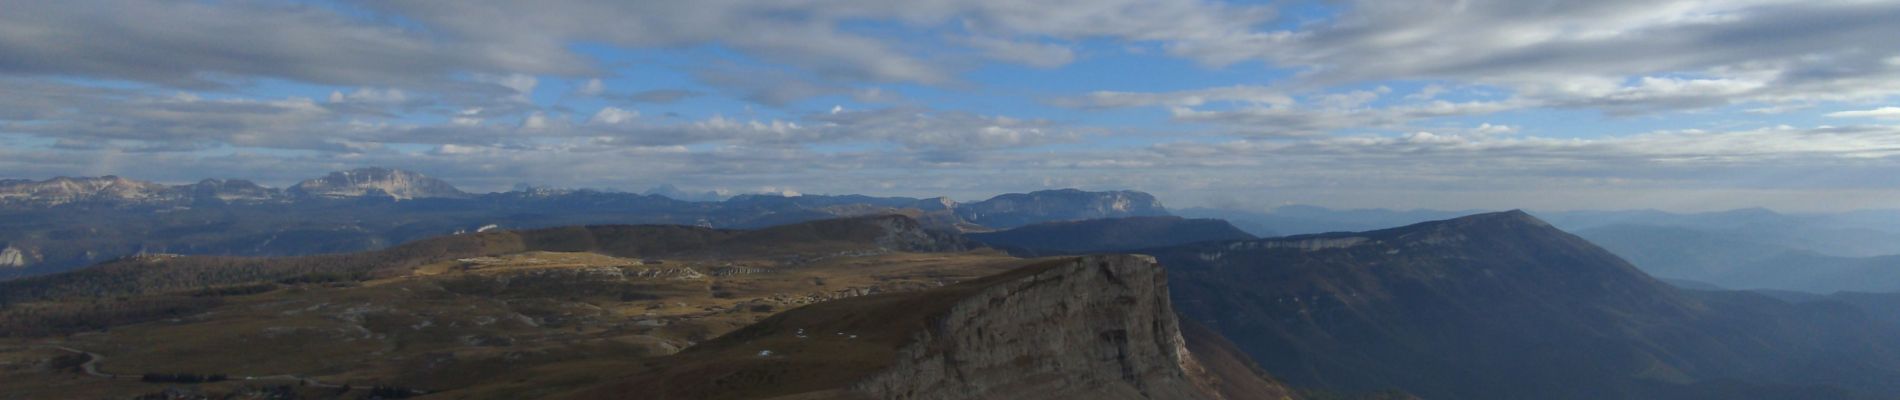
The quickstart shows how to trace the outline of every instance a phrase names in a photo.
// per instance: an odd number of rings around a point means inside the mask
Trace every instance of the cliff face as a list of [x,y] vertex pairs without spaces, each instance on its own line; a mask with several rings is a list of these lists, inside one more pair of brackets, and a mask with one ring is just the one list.
[[[830,301],[790,310],[652,363],[653,369],[634,372],[617,382],[577,393],[576,398],[719,399],[1067,399],[1090,400],[1149,399],[1287,399],[1285,389],[1262,376],[1243,356],[1224,346],[1193,346],[1184,337],[1170,302],[1166,275],[1150,256],[1114,255],[1028,261],[1003,273],[926,291],[880,294]],[[1190,348],[1211,349],[1215,363],[1203,364]]]
[[917,333],[916,341],[901,349],[889,367],[852,387],[881,399],[1073,398],[1078,399],[1185,399],[1214,397],[1189,378],[1188,371],[1200,369],[1187,350],[1168,298],[1165,276],[1151,258],[1144,256],[1105,256],[1076,259],[1042,271],[986,286],[952,305],[929,330]]

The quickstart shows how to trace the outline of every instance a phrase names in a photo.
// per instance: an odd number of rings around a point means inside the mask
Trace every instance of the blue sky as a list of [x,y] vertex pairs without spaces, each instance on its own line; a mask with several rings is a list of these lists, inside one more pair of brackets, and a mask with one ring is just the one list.
[[1900,3],[1872,1],[1339,1],[1317,2],[931,0],[901,3],[857,0],[642,2],[571,0],[537,2],[297,1],[196,1],[3,2],[0,40],[0,177],[21,178],[111,174],[165,182],[244,177],[279,187],[336,169],[382,166],[416,170],[473,190],[504,190],[518,183],[638,191],[662,184],[720,192],[852,193],[980,199],[997,193],[1065,187],[1150,190],[1172,205],[1263,209],[1293,203],[1336,207],[1710,210],[1761,206],[1793,212],[1892,207],[1900,197],[1900,40]]

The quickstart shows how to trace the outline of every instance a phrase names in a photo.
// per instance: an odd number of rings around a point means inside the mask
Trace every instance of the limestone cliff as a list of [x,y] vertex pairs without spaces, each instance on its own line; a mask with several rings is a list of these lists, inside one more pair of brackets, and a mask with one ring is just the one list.
[[1165,277],[1150,258],[1143,256],[1109,256],[1075,259],[1035,273],[990,284],[950,306],[929,330],[918,332],[916,341],[901,349],[889,367],[852,388],[885,399],[1060,398],[1114,399],[1174,399],[1207,398],[1188,376],[1186,370],[1198,368],[1187,351],[1167,296]]

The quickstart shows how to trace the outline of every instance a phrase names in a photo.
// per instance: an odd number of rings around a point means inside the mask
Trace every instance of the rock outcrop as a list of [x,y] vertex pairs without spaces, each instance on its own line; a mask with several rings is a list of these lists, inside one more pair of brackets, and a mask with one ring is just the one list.
[[917,333],[914,341],[897,352],[897,358],[884,370],[851,387],[875,398],[932,400],[1001,398],[1078,399],[1187,399],[1215,397],[1190,378],[1187,371],[1201,368],[1187,350],[1168,297],[1165,276],[1153,259],[1145,256],[1103,256],[1072,259],[1033,273],[999,279],[957,301],[934,320],[933,328]]
[[0,251],[0,268],[22,268],[31,265],[31,263],[27,253],[14,247],[9,246]]

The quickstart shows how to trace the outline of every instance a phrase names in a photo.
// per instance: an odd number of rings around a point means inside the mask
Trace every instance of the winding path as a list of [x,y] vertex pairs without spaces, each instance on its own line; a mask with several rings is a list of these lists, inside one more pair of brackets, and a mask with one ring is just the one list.
[[117,375],[100,372],[97,365],[106,358],[105,356],[95,353],[85,351],[63,346],[54,345],[48,347],[59,350],[88,356],[88,360],[81,365],[82,371],[91,376],[109,379],[119,379]]

